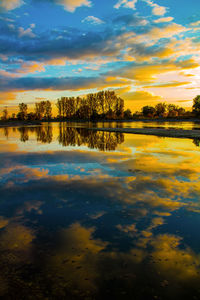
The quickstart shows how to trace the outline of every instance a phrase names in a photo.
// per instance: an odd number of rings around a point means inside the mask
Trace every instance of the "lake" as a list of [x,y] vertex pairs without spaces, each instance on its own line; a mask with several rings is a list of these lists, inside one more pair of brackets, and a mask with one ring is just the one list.
[[[86,124],[54,123],[40,126],[0,128],[0,298],[5,299],[120,299],[166,299],[200,299],[200,170],[200,140],[169,138],[87,130]],[[177,122],[173,125],[150,123],[148,126],[181,127]],[[186,123],[183,128],[200,128],[198,124]],[[134,126],[130,123],[121,123],[121,127]],[[147,126],[141,122],[137,126]]]

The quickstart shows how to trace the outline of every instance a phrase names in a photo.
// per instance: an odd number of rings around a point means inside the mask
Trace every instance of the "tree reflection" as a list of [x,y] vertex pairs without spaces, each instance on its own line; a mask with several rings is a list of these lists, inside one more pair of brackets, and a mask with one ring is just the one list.
[[[60,144],[65,147],[68,146],[86,146],[92,149],[97,149],[101,151],[114,151],[118,145],[124,143],[124,133],[111,132],[95,131],[89,130],[85,128],[80,128],[68,127],[66,123],[59,123],[59,134],[57,138],[59,143]],[[53,139],[53,135],[54,134],[52,124],[47,125],[34,127],[21,127],[17,128],[18,133],[20,134],[20,138],[19,138],[21,142],[28,142],[30,133],[34,133],[38,142],[45,143],[51,143]],[[9,129],[5,128],[4,133],[5,136],[8,137],[8,130]]]
[[48,126],[29,127],[20,127],[19,126],[18,131],[20,134],[20,141],[25,142],[29,140],[29,134],[31,133],[35,133],[36,135],[37,141],[44,143],[51,143],[53,138],[53,132],[51,124],[46,125]]
[[101,151],[112,151],[116,149],[117,145],[123,143],[124,141],[124,134],[122,133],[112,132],[94,131],[88,130],[84,128],[77,128],[67,127],[67,124],[61,123],[59,125],[59,134],[58,139],[59,143],[63,146],[80,146],[85,145],[90,148],[93,149],[97,149]]
[[4,127],[4,135],[8,140],[9,134],[9,128],[8,127]]
[[194,144],[198,147],[200,147],[200,138],[195,138],[193,141]]
[[18,130],[20,134],[20,141],[25,142],[29,140],[28,127],[22,127],[18,128]]
[[37,137],[37,141],[44,143],[49,143],[49,145],[52,141],[53,137],[53,131],[52,126],[53,125],[49,124],[46,126],[39,126],[35,128],[35,132]]

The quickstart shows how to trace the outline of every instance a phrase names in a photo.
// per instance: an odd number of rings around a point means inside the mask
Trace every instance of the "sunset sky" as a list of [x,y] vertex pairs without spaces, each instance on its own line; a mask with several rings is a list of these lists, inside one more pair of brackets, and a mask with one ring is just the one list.
[[104,89],[114,89],[125,101],[126,106],[135,111],[146,105],[153,105],[161,101],[191,108],[193,98],[200,92],[200,0],[194,0],[63,0],[0,0],[0,112],[6,105],[13,112],[19,102],[26,102],[31,108],[35,102],[45,99],[53,101],[62,96],[76,96],[98,91]]

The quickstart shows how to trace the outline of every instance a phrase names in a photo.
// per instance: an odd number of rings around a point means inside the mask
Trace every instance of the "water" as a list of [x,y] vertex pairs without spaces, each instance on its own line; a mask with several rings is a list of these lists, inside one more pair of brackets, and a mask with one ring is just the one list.
[[95,132],[82,128],[72,128],[67,124],[55,124],[33,127],[0,129],[0,298],[5,299],[163,299],[200,299],[200,237],[199,233],[200,221],[200,150],[198,140],[167,138],[139,135]]
[[163,121],[141,121],[137,120],[139,121],[127,121],[119,122],[121,121],[116,122],[112,121],[113,122],[98,122],[94,123],[90,122],[86,123],[70,122],[69,121],[68,126],[84,127],[88,127],[111,128],[157,128],[174,129],[195,130],[200,130],[200,121],[193,122],[189,121],[173,121],[175,122],[169,121],[171,122]]

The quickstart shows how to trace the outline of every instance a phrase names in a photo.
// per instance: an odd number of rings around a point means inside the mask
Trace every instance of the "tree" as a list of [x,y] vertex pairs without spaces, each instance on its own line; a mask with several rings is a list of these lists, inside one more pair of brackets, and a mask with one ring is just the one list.
[[124,100],[119,97],[117,97],[116,101],[115,110],[115,114],[117,118],[123,118],[124,114]]
[[44,117],[46,102],[44,101],[42,101],[38,103],[35,103],[35,109],[36,117],[39,121],[40,120]]
[[27,119],[30,121],[32,121],[37,119],[37,117],[35,113],[31,112],[29,114],[28,112]]
[[185,115],[186,112],[184,108],[180,107],[178,109],[178,116],[182,116]]
[[51,103],[48,99],[45,103],[45,110],[44,115],[45,113],[45,117],[47,120],[51,119],[52,115],[52,108]]
[[124,100],[117,96],[114,91],[100,91],[102,92],[88,94],[85,98],[76,97],[63,97],[57,100],[57,104],[56,105],[58,109],[58,114],[59,118],[68,118],[68,119],[76,117],[82,119],[90,119],[94,120],[100,117],[105,118],[109,118],[113,119],[118,118],[122,118],[124,111]]
[[167,107],[168,113],[168,117],[177,117],[178,115],[178,106],[177,106],[173,104],[169,104]]
[[57,99],[57,101],[56,105],[58,109],[58,117],[61,118],[62,116],[62,110],[61,99]]
[[105,116],[105,95],[104,91],[101,91],[97,93],[97,98],[99,106],[100,113],[101,113],[104,118]]
[[2,120],[6,121],[8,118],[8,112],[7,107],[5,107],[2,113],[3,113],[2,116]]
[[200,95],[197,95],[193,100],[193,112],[194,112],[196,116],[200,116]]
[[124,118],[127,119],[131,119],[132,118],[132,114],[130,109],[126,109],[128,110],[124,111]]
[[155,115],[156,111],[156,109],[154,107],[150,106],[144,106],[142,109],[143,116],[148,117],[153,117]]
[[17,118],[20,120],[26,120],[27,118],[27,114],[28,108],[27,104],[21,103],[19,103],[19,113],[17,114]]
[[169,104],[167,107],[168,113],[168,117],[172,117],[183,116],[185,113],[185,109],[181,107],[177,106],[173,104]]
[[159,116],[163,116],[165,114],[167,107],[168,106],[164,103],[158,103],[155,107],[156,111],[156,115]]

